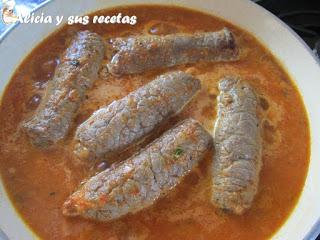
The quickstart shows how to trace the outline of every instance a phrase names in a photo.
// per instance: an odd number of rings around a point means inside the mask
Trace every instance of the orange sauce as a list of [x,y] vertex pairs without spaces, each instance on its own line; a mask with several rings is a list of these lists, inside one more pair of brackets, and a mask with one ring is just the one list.
[[[299,93],[288,75],[266,48],[247,32],[229,23],[215,17],[198,12],[175,7],[153,6],[134,6],[101,11],[95,15],[112,15],[121,11],[123,15],[136,15],[139,22],[135,25],[115,25],[97,24],[65,26],[50,36],[34,49],[17,69],[4,94],[0,108],[0,168],[2,179],[12,202],[21,216],[34,232],[44,239],[66,240],[131,239],[227,239],[241,240],[269,238],[283,224],[296,204],[304,184],[309,161],[310,138],[307,116]],[[62,215],[61,207],[68,195],[72,193],[83,179],[88,177],[96,171],[95,163],[79,161],[73,154],[72,140],[75,127],[83,121],[96,109],[124,96],[151,80],[164,71],[169,71],[175,69],[180,69],[193,74],[202,81],[202,90],[192,102],[177,116],[170,123],[189,117],[197,119],[210,131],[212,131],[216,113],[217,81],[225,75],[238,75],[253,86],[260,98],[261,108],[259,112],[262,121],[263,147],[263,165],[258,193],[251,209],[241,216],[225,213],[213,207],[209,202],[211,187],[210,166],[213,152],[209,152],[200,165],[189,174],[179,186],[166,197],[158,201],[154,206],[139,213],[108,223],[99,223],[78,218],[67,218]],[[226,26],[235,33],[241,52],[241,60],[230,63],[200,63],[118,78],[106,75],[104,69],[82,105],[73,128],[66,140],[48,150],[40,150],[32,146],[20,128],[21,122],[33,114],[42,95],[47,81],[51,79],[58,56],[67,46],[67,41],[76,31],[87,29],[99,33],[107,40],[112,37],[154,33],[190,32],[218,30]]]

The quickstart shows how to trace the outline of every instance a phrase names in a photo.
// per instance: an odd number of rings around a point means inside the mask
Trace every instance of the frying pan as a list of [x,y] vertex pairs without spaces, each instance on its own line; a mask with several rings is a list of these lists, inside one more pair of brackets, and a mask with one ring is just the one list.
[[[75,1],[55,0],[45,2],[37,8],[34,12],[52,16],[61,15],[65,16],[76,15],[85,15],[98,10],[122,5],[143,4],[155,4],[176,5],[205,12],[222,18],[250,32],[276,56],[295,82],[303,98],[309,119],[311,132],[311,159],[305,184],[298,203],[285,223],[272,238],[274,239],[289,240],[315,239],[320,230],[320,143],[319,139],[320,129],[320,66],[312,52],[299,36],[280,20],[269,12],[248,0],[180,0],[176,1],[170,0],[110,0],[106,1],[98,0],[81,0]],[[13,26],[0,37],[0,71],[1,75],[0,84],[0,94],[4,91],[16,68],[30,51],[47,36],[58,28],[55,24],[18,24]],[[37,238],[21,219],[14,209],[0,180],[0,229],[0,239],[5,239],[4,232],[12,240],[27,240]]]

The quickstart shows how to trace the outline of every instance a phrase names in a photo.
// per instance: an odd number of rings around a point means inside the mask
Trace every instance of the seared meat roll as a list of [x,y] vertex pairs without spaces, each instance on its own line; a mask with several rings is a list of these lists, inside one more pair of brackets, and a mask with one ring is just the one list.
[[140,140],[158,126],[171,116],[179,112],[190,100],[201,87],[199,80],[190,75],[179,71],[161,75],[151,82],[131,93],[127,96],[119,100],[113,102],[109,105],[98,110],[88,119],[78,127],[75,138],[77,143],[75,148],[75,152],[81,159],[93,159],[103,157],[124,150],[130,145]]
[[238,59],[238,49],[233,34],[226,28],[220,31],[192,34],[174,34],[163,36],[156,36],[148,35],[144,36],[130,37],[126,39],[122,38],[118,38],[113,41],[113,48],[117,51],[107,66],[111,74],[118,75],[140,73],[152,69],[169,67],[182,64],[193,63],[200,61],[233,61]]
[[92,85],[95,80],[104,55],[105,46],[102,38],[96,34],[88,31],[84,31],[78,33],[62,56],[60,62],[55,71],[54,77],[49,83],[42,101],[32,118],[24,123],[23,126],[32,143],[38,146],[46,147],[52,145],[66,136],[76,114],[80,104],[85,96],[85,91]]
[[63,206],[63,214],[69,216],[81,216],[85,218],[101,221],[110,221],[124,216],[129,213],[133,214],[152,205],[161,197],[165,195],[182,181],[183,177],[188,174],[193,167],[203,158],[206,152],[212,146],[212,136],[196,121],[192,119],[187,119],[175,127],[169,130],[136,155],[124,161],[114,168],[108,169],[96,175],[80,186],[80,188],[67,199]]
[[249,85],[234,78],[227,78],[220,81],[219,86],[220,94],[218,98],[218,114],[214,129],[215,153],[212,171],[213,179],[212,203],[219,208],[225,209],[237,214],[241,214],[250,207],[257,191],[259,179],[259,174],[262,164],[261,154],[262,144],[259,120],[257,114],[257,98],[253,90]]

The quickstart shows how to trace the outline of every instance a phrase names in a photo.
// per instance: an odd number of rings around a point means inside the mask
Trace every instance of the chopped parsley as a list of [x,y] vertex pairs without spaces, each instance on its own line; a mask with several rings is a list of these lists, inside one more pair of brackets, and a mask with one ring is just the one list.
[[174,157],[176,158],[180,157],[183,153],[183,149],[182,149],[179,147],[175,149],[174,153]]

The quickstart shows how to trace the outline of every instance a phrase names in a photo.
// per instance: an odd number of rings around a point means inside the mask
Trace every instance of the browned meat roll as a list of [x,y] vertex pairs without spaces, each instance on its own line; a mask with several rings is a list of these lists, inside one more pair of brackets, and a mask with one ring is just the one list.
[[124,150],[130,145],[140,140],[158,126],[171,116],[179,112],[191,99],[200,88],[200,81],[189,74],[179,71],[161,75],[151,82],[126,96],[122,99],[113,102],[109,105],[98,110],[88,119],[78,127],[75,138],[77,142],[75,149],[75,153],[82,159],[93,159],[109,155]]
[[79,106],[85,96],[85,92],[92,84],[96,77],[104,55],[104,43],[102,38],[96,34],[88,31],[84,31],[78,33],[73,40],[70,45],[60,59],[60,63],[57,67],[53,78],[49,83],[42,101],[32,118],[24,123],[23,126],[32,143],[36,145],[45,147],[53,144],[65,137],[71,125]]
[[163,36],[156,36],[148,35],[144,36],[130,37],[126,39],[120,38],[113,40],[113,46],[117,52],[112,58],[110,62],[107,66],[111,74],[116,75],[139,73],[152,69],[169,67],[182,64],[193,63],[200,61],[232,61],[238,59],[238,51],[233,34],[226,28],[217,32],[210,32],[195,34],[174,34]]
[[218,115],[214,129],[215,153],[212,171],[213,177],[213,184],[212,203],[217,207],[228,210],[237,214],[241,214],[250,207],[257,191],[259,179],[259,174],[262,164],[261,154],[262,144],[259,121],[257,114],[257,99],[253,90],[249,85],[234,78],[227,78],[220,81],[219,86],[220,94],[218,98]]
[[211,147],[212,141],[211,135],[196,121],[192,119],[187,119],[172,129],[167,131],[159,138],[153,142],[136,155],[126,160],[113,169],[108,169],[96,175],[80,186],[79,190],[72,194],[63,205],[63,214],[69,216],[79,216],[100,221],[107,221],[119,218],[129,213],[135,213],[154,204],[160,197],[165,195],[172,189],[180,183],[183,178],[204,156],[207,150]]

